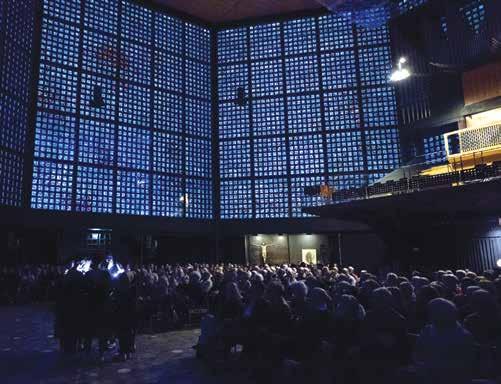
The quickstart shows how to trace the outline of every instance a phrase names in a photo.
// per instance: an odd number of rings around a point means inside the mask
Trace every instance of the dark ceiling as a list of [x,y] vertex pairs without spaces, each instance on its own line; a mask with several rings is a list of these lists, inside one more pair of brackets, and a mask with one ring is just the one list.
[[323,7],[315,0],[152,0],[153,2],[190,15],[208,22],[217,23],[221,23],[245,19],[276,15],[293,12],[314,10]]

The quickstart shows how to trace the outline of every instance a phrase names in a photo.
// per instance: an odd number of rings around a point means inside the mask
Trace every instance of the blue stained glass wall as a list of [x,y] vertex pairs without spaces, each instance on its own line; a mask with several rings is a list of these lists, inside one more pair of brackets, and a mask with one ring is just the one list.
[[[303,186],[328,183],[338,189],[359,187],[376,180],[400,165],[400,151],[395,90],[387,83],[392,65],[389,28],[385,26],[370,30],[353,26],[347,19],[331,15],[303,18],[224,30],[218,33],[219,135],[220,142],[221,218],[226,219],[280,217],[302,217],[301,206],[311,204],[303,195]],[[421,5],[422,0],[403,0],[398,4],[405,11]]]
[[31,0],[22,1],[14,0],[1,0],[0,5],[0,205],[20,207],[22,203],[23,189],[23,176],[25,149],[25,143],[28,126],[28,114],[31,90],[32,68],[32,53],[35,16],[35,2]]
[[[212,218],[212,175],[211,82],[211,37],[208,29],[142,6],[130,0],[43,0],[41,64],[39,74],[32,197],[31,208],[42,209],[117,214],[199,218]],[[0,165],[3,173],[3,164],[11,164],[16,158],[11,154],[3,160],[2,148]],[[9,4],[25,3],[9,0]],[[17,168],[10,165],[11,174]]]

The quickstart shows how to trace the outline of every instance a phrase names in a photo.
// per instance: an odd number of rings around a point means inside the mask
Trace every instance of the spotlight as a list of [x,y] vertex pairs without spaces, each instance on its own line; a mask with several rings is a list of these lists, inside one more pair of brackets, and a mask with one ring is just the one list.
[[407,63],[407,59],[403,57],[399,59],[398,64],[398,69],[394,70],[391,75],[389,80],[391,81],[389,82],[399,82],[404,80],[410,77],[411,73],[409,69],[402,67],[404,66],[402,65]]
[[498,259],[496,263],[497,267],[500,268],[501,268],[501,259]]

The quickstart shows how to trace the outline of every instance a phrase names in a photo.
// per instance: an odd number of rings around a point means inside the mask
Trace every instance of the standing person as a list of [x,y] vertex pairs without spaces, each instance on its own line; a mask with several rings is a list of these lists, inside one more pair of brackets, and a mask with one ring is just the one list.
[[136,292],[132,285],[133,275],[131,272],[127,272],[120,275],[116,295],[116,310],[115,314],[116,318],[115,322],[116,326],[116,331],[119,343],[120,358],[124,361],[131,358],[131,354],[135,352],[135,339],[137,319]]

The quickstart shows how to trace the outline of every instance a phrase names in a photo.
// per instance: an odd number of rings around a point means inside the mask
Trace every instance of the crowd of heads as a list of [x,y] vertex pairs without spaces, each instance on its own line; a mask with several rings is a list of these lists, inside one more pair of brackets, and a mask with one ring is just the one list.
[[[406,276],[390,273],[376,275],[364,270],[358,271],[351,267],[343,268],[333,265],[268,265],[202,264],[124,266],[120,274],[115,274],[93,261],[86,272],[78,269],[76,263],[70,268],[43,266],[1,269],[0,278],[3,303],[52,299],[56,301],[56,333],[65,352],[92,351],[92,340],[97,338],[101,357],[116,337],[121,354],[126,358],[135,350],[134,336],[139,329],[144,329],[152,317],[172,326],[183,326],[189,322],[191,309],[204,309],[207,314],[201,321],[202,334],[196,347],[198,356],[213,359],[218,356],[226,360],[235,344],[243,346],[242,356],[249,362],[249,369],[261,379],[270,368],[293,361],[308,375],[312,373],[334,376],[342,382],[360,382],[376,374],[388,381],[410,363],[419,368],[415,374],[425,382],[461,382],[474,376],[491,376],[497,374],[497,362],[477,365],[479,346],[489,351],[501,342],[501,318],[499,312],[501,301],[501,279],[496,271],[485,271],[480,275],[468,270],[440,270],[427,274],[415,271]],[[325,359],[335,361],[334,368]]]

